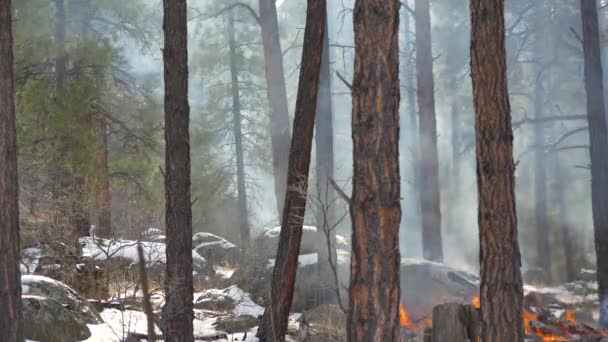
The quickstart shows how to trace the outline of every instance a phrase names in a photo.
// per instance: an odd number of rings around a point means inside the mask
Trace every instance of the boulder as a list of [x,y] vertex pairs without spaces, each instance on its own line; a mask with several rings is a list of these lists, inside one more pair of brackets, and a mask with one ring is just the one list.
[[23,295],[50,299],[57,302],[70,312],[78,313],[78,318],[85,324],[98,324],[102,323],[101,317],[94,307],[74,290],[66,285],[53,279],[41,276],[33,275],[24,275],[21,279]]
[[219,330],[225,332],[229,334],[242,333],[247,332],[253,328],[259,325],[259,319],[253,316],[249,315],[242,315],[240,316],[233,316],[218,318],[216,323],[212,324]]
[[203,293],[194,303],[194,308],[207,310],[214,311],[230,311],[234,310],[235,306],[235,301],[230,297],[221,291],[215,290],[208,290]]
[[63,342],[82,341],[92,336],[86,322],[91,318],[86,312],[76,310],[72,308],[68,308],[58,301],[50,298],[32,295],[22,295],[24,332],[26,339],[35,341],[56,342]]
[[[268,228],[254,240],[254,247],[267,258],[275,258],[278,245],[278,241],[281,228],[280,226],[272,228]],[[317,233],[317,227],[313,226],[304,226],[303,231],[300,249],[300,254],[309,254],[316,253],[319,248],[326,248],[326,243],[320,234]],[[336,234],[336,249],[350,250],[350,243],[349,239],[342,235]]]
[[225,239],[213,234],[205,232],[198,232],[193,237],[193,252],[197,253],[204,258],[211,264],[227,264],[236,265],[240,258],[240,249],[234,244]]

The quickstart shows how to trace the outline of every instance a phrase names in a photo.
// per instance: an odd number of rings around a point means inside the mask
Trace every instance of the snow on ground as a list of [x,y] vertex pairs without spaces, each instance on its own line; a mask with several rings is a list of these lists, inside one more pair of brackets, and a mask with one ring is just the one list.
[[26,249],[22,250],[22,256],[20,266],[20,270],[22,275],[29,274],[33,274],[37,268],[39,264],[39,260],[42,256],[42,252],[40,248],[36,247],[26,248]]
[[264,312],[264,308],[256,303],[251,299],[250,295],[239,288],[235,284],[229,287],[224,289],[210,289],[200,292],[194,294],[194,303],[198,302],[199,298],[206,294],[218,295],[222,295],[231,298],[235,304],[235,308],[232,312],[236,315],[250,315],[256,317]]
[[[313,253],[309,254],[303,254],[299,255],[298,260],[299,267],[300,266],[305,266],[310,265],[317,264],[318,260],[318,256],[317,253]],[[275,261],[275,259],[269,259],[268,261],[267,268],[271,268],[274,267]]]

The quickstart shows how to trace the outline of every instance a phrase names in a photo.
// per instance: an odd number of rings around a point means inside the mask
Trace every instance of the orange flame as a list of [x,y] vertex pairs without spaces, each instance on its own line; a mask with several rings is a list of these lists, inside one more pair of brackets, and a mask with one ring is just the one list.
[[480,309],[480,297],[478,296],[474,296],[472,300],[472,304],[476,309]]
[[415,332],[419,330],[411,323],[408,313],[405,310],[402,303],[401,302],[399,306],[400,320],[400,325],[410,330]]

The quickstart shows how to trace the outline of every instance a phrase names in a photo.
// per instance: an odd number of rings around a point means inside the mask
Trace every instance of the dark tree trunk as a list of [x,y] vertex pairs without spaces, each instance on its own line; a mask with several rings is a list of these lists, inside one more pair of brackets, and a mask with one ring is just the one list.
[[585,77],[585,86],[587,97],[587,107],[590,141],[592,207],[594,226],[595,244],[597,264],[598,291],[600,307],[600,325],[604,328],[608,328],[608,197],[608,158],[605,157],[608,150],[608,143],[603,92],[603,82],[597,8],[595,0],[580,0],[581,7]]
[[101,113],[93,118],[93,130],[98,143],[98,147],[95,153],[95,168],[96,172],[95,185],[96,211],[97,223],[96,235],[103,238],[109,238],[112,236],[111,217],[111,203],[110,184],[108,162],[108,153],[107,130],[106,119]]
[[239,219],[241,238],[241,247],[246,250],[250,242],[250,234],[248,220],[248,215],[246,194],[245,177],[244,160],[243,141],[241,123],[241,115],[238,72],[237,49],[235,38],[233,13],[231,12],[228,19],[229,49],[230,47],[230,66],[232,89],[232,96],[233,104],[232,108],[233,116],[233,133],[235,141],[235,145],[237,169],[237,182]]
[[433,71],[433,62],[431,46],[431,30],[429,0],[415,0],[416,53],[417,79],[417,89],[419,116],[420,180],[420,189],[419,193],[421,205],[423,255],[425,259],[439,262],[443,261],[439,180],[439,168],[437,144],[437,135],[435,109]]
[[480,271],[481,279],[480,290],[482,330],[481,340],[487,342],[507,341],[512,342],[523,342],[524,338],[522,314],[523,288],[521,274],[521,258],[518,242],[514,188],[513,137],[507,83],[504,20],[504,0],[477,0],[471,2],[471,70],[473,89],[475,114],[477,175],[478,193],[478,216],[480,235]]
[[165,39],[163,53],[165,89],[165,190],[166,212],[166,270],[165,285],[166,303],[163,309],[164,328],[163,330],[165,341],[193,342],[193,289],[192,266],[192,221],[190,183],[190,153],[189,130],[187,29],[187,9],[186,0],[163,0],[164,8],[163,30]]
[[275,0],[259,0],[259,11],[263,45],[268,99],[270,107],[270,128],[274,178],[275,194],[277,202],[278,216],[281,217],[285,198],[288,172],[290,133],[289,128],[289,115],[285,81],[277,15]]
[[399,250],[399,229],[401,217],[399,161],[399,15],[400,2],[396,0],[357,0],[354,7],[355,64],[352,95],[353,99],[352,128],[354,173],[353,178],[353,193],[350,208],[351,221],[353,225],[349,311],[347,332],[349,341],[400,341],[399,312],[400,295],[399,284],[400,255]]
[[[545,271],[550,282],[551,277],[551,257],[549,241],[549,227],[547,209],[546,168],[545,147],[545,132],[543,124],[538,124],[534,126],[534,139],[535,143],[534,162],[535,221],[537,250],[537,266]],[[535,27],[536,39],[534,49],[534,57],[537,62],[537,71],[533,76],[535,80],[534,85],[534,113],[535,119],[542,120],[544,113],[545,96],[544,81],[544,76],[546,68],[544,55],[547,48],[545,42],[548,38],[544,28],[545,22],[541,19],[551,14],[549,13],[544,13],[543,3],[537,3]]]
[[23,342],[21,299],[21,290],[19,262],[20,258],[19,245],[20,241],[19,226],[18,185],[16,138],[13,73],[13,48],[11,8],[11,0],[0,0],[0,143],[0,205],[0,341],[15,342]]
[[[328,23],[326,18],[322,57],[321,71],[317,101],[315,145],[316,149],[316,172],[317,198],[321,207],[316,210],[316,222],[319,235],[318,241],[318,263],[321,274],[328,275],[330,271],[329,258],[331,253],[332,261],[336,261],[335,236],[336,206],[334,192],[329,180],[334,178],[334,151],[332,97],[331,92],[331,80]],[[329,235],[332,250],[328,250],[326,241],[327,237],[326,231]]]
[[273,278],[270,297],[257,335],[261,341],[284,341],[294,288],[307,198],[308,177],[312,145],[323,45],[323,38],[326,20],[326,0],[308,0],[308,4],[302,56],[294,123],[294,130],[289,157],[288,189],[286,194],[278,250],[273,273]]

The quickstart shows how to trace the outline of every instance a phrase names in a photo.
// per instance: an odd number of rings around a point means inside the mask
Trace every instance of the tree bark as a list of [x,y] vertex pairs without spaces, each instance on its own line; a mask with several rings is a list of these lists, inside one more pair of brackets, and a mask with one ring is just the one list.
[[433,69],[433,61],[431,45],[431,30],[429,0],[415,0],[416,53],[417,79],[417,89],[419,116],[420,179],[420,196],[422,220],[422,231],[423,255],[425,259],[439,262],[443,261],[442,237],[441,228],[441,215],[437,142],[437,135],[434,92]]
[[96,235],[103,238],[109,238],[112,236],[111,217],[111,201],[108,159],[107,124],[103,114],[98,114],[93,119],[93,129],[98,145],[95,154],[95,168],[96,172],[95,185],[96,211],[97,223]]
[[189,129],[188,78],[187,28],[187,9],[186,0],[163,0],[164,10],[163,28],[165,40],[163,52],[165,89],[165,190],[166,212],[166,270],[165,285],[166,303],[163,309],[164,326],[163,330],[165,341],[193,342],[193,290],[192,267],[192,219],[190,185],[190,152]]
[[[534,162],[534,172],[535,214],[537,257],[537,266],[545,271],[549,282],[551,279],[551,257],[549,241],[549,226],[547,210],[546,168],[545,147],[545,134],[544,125],[538,124],[534,126],[534,139],[535,143]],[[534,46],[534,57],[536,61],[536,73],[534,73],[534,111],[535,119],[540,120],[544,117],[545,89],[544,88],[544,75],[546,67],[544,58],[545,52],[548,48],[544,42],[548,39],[544,28],[545,22],[541,19],[551,14],[543,12],[543,3],[539,2],[536,9],[535,29],[536,39]]]
[[512,342],[523,342],[524,336],[522,317],[523,288],[520,268],[521,259],[517,236],[517,224],[514,187],[513,137],[507,83],[504,20],[504,0],[475,0],[470,3],[471,19],[471,71],[473,88],[475,115],[477,175],[478,195],[478,216],[480,235],[480,271],[481,277],[480,292],[482,324],[481,340],[487,342],[507,341]]
[[233,129],[233,133],[235,141],[235,145],[237,169],[237,182],[239,219],[241,242],[241,247],[246,250],[250,243],[250,234],[248,220],[248,215],[245,180],[244,158],[243,141],[241,123],[242,118],[241,115],[237,53],[237,48],[235,39],[234,24],[234,16],[230,11],[228,21],[228,28],[230,55],[230,68],[232,88],[232,95]]
[[355,64],[353,84],[352,136],[353,142],[353,195],[350,206],[350,214],[353,227],[351,265],[350,294],[347,332],[349,341],[400,341],[399,310],[400,297],[399,282],[400,255],[399,250],[399,229],[401,217],[399,161],[399,15],[400,2],[396,0],[357,0],[354,7]]
[[[317,102],[315,145],[316,149],[316,173],[317,197],[322,208],[317,208],[316,219],[318,237],[318,262],[320,274],[330,276],[331,269],[329,263],[329,257],[336,261],[335,234],[336,214],[336,197],[329,180],[334,178],[334,155],[333,120],[330,60],[328,22],[326,18],[322,57],[321,72]],[[331,249],[327,248],[326,240],[328,237],[324,231],[331,229],[329,236]]]
[[585,76],[585,86],[587,98],[587,108],[590,142],[592,209],[593,215],[597,269],[597,273],[600,316],[600,324],[602,328],[608,328],[608,209],[608,159],[605,154],[608,149],[608,143],[603,92],[603,83],[597,9],[595,0],[580,0],[581,9]]
[[18,182],[14,94],[12,21],[10,0],[0,0],[0,71],[0,125],[0,187],[0,309],[0,341],[15,342],[23,342],[20,271],[19,265],[20,255],[19,248],[20,238],[19,229]]
[[257,335],[261,341],[284,341],[294,288],[307,198],[308,177],[311,153],[321,65],[326,17],[326,0],[308,0],[305,31],[294,123],[294,130],[289,157],[288,189],[285,198],[279,244],[273,274],[273,278],[270,297]]
[[275,0],[259,0],[259,11],[263,45],[268,99],[270,107],[270,128],[274,177],[275,195],[277,201],[278,217],[282,216],[287,183],[288,171],[290,135],[289,126],[289,115],[285,81],[284,76],[283,61]]

